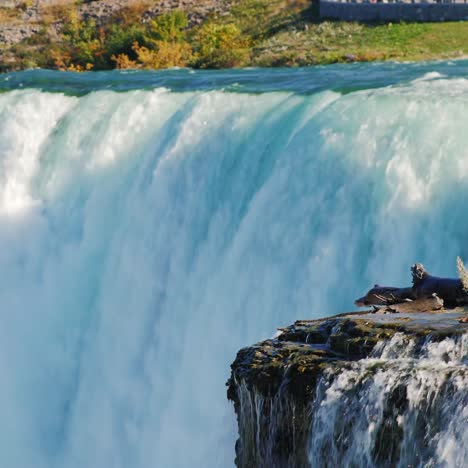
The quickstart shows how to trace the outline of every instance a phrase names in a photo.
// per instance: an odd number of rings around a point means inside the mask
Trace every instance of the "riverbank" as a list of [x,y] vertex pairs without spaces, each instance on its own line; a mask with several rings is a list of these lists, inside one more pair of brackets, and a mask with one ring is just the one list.
[[459,58],[468,55],[468,22],[363,25],[358,23],[319,21],[317,4],[308,0],[241,0],[237,1],[207,0],[196,2],[189,0],[175,2],[163,1],[100,0],[92,2],[63,2],[59,7],[21,2],[21,6],[0,8],[0,39],[5,46],[0,53],[0,71],[11,71],[37,67],[65,70],[102,70],[116,68],[135,68],[152,69],[176,67],[211,68],[298,66],[360,61],[410,61]]

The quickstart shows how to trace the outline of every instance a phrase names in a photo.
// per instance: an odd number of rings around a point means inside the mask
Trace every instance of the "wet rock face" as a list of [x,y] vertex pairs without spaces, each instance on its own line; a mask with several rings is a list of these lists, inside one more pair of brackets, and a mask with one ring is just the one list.
[[[430,340],[437,342],[462,335],[468,331],[468,325],[459,322],[468,315],[464,308],[448,312],[443,310],[420,313],[401,313],[369,312],[349,314],[313,321],[299,321],[288,327],[281,329],[277,337],[240,350],[231,366],[232,372],[227,384],[229,400],[233,402],[239,426],[239,438],[236,445],[236,463],[238,467],[310,467],[309,454],[314,409],[313,405],[321,382],[335,378],[355,363],[365,361],[379,347],[398,336],[406,337],[412,341],[414,349],[419,349]],[[373,455],[377,461],[383,456],[380,448],[390,427],[395,435],[391,448],[397,457],[402,435],[398,436],[401,429],[395,421],[387,418],[387,426],[378,428]],[[405,385],[398,385],[389,395],[384,412],[391,414],[403,411],[407,402]]]

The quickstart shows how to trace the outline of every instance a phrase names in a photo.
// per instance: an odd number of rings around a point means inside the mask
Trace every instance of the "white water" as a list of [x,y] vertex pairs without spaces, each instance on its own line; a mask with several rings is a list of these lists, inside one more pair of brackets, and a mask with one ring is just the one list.
[[377,466],[463,468],[468,464],[468,434],[466,430],[468,419],[468,334],[458,339],[447,339],[439,343],[429,343],[420,350],[415,348],[415,343],[397,334],[390,342],[375,349],[372,357],[354,363],[337,375],[330,375],[324,379],[318,389],[313,418],[310,462],[313,467],[373,467]]
[[466,201],[468,190],[468,80],[433,81],[429,79],[403,86],[341,95],[330,91],[307,97],[290,94],[173,93],[163,90],[116,93],[101,91],[80,98],[29,90],[0,94],[0,406],[0,465],[11,468],[90,467],[221,467],[233,465],[236,425],[233,410],[226,401],[224,384],[237,349],[273,334],[276,327],[296,319],[315,317],[352,308],[352,301],[376,281],[386,284],[409,284],[409,265],[418,260],[438,274],[455,275],[456,254],[468,259]]

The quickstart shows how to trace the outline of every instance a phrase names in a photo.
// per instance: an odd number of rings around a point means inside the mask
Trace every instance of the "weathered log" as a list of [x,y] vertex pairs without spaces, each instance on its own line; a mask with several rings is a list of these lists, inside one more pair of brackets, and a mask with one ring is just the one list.
[[444,306],[444,301],[435,294],[430,297],[419,298],[415,300],[387,306],[384,310],[393,313],[404,313],[427,312],[431,312],[441,310]]
[[390,306],[418,300],[418,304],[407,305],[402,308],[409,311],[416,311],[418,307],[426,310],[432,303],[437,311],[439,302],[444,306],[451,308],[462,305],[468,305],[468,291],[460,278],[445,278],[433,276],[427,272],[421,263],[416,263],[411,267],[413,286],[405,288],[389,287],[376,285],[368,291],[366,295],[356,300],[355,304],[360,307],[367,306]]
[[368,291],[366,295],[356,300],[354,304],[360,307],[367,306],[383,306],[401,303],[403,302],[412,300],[416,298],[411,287],[404,288],[390,287],[384,287],[376,284],[373,288]]
[[424,298],[431,297],[434,293],[443,300],[445,305],[449,307],[455,307],[455,306],[468,303],[468,294],[464,289],[462,281],[459,279],[438,277],[431,275],[427,272],[422,264],[416,263],[411,267],[413,282],[413,293],[418,298]]

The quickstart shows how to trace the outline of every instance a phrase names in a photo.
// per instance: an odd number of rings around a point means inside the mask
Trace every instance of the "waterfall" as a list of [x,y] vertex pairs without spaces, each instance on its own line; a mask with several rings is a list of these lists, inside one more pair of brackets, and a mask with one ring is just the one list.
[[362,467],[464,467],[468,458],[468,436],[466,429],[468,418],[468,335],[439,342],[429,342],[419,348],[415,342],[397,334],[388,344],[381,343],[373,353],[372,357],[350,364],[339,372],[329,371],[318,387],[312,415],[313,424],[311,434],[310,462],[313,467],[357,466]]
[[[5,77],[0,97],[0,408],[3,420],[0,430],[0,465],[11,468],[158,467],[233,466],[237,422],[225,396],[229,365],[240,347],[273,335],[275,328],[301,318],[313,318],[351,309],[353,300],[375,283],[405,285],[410,281],[409,266],[417,260],[439,275],[454,275],[456,255],[468,258],[466,202],[468,191],[468,80],[445,63],[438,74],[427,74],[432,65],[413,68],[408,76],[398,67],[388,73],[370,65],[359,69],[367,77],[379,75],[380,85],[376,88],[361,84],[353,89],[353,69],[335,68],[334,82],[312,71],[284,72],[284,89],[244,91],[235,85],[236,77],[250,73],[267,83],[278,75],[270,71],[230,72],[228,89],[223,89],[223,74],[200,74],[206,82],[216,81],[215,89],[156,87],[143,81],[152,74],[51,75],[50,88],[38,72]],[[365,395],[371,418],[384,402],[374,392],[387,385],[375,379],[400,375],[415,387],[425,370],[416,366],[417,375],[410,374],[411,356],[356,386],[337,380],[324,385],[321,411],[338,411],[340,403],[332,394],[354,392],[353,401]],[[451,393],[454,416],[444,433],[430,427],[435,439],[422,456],[449,462],[459,441],[457,401],[456,385],[464,383],[456,365],[439,363],[452,370],[451,385],[440,383],[440,396]],[[295,75],[317,84],[316,92],[300,92],[286,85]],[[362,457],[371,456],[367,441],[379,431],[377,421],[373,435],[360,429]],[[416,399],[414,412],[402,411],[402,422],[418,426]],[[116,76],[134,84],[127,89],[109,90]],[[62,76],[75,82],[74,92],[56,85]],[[312,443],[311,456],[325,449],[321,437]],[[170,80],[193,76],[184,71],[173,71]],[[352,459],[358,456],[342,447],[333,449]],[[431,421],[448,423],[447,415],[437,414]],[[381,398],[394,398],[391,382]],[[429,389],[421,389],[421,398],[436,398]],[[94,90],[85,87],[98,79],[101,84]],[[39,78],[34,86],[27,84],[32,75]],[[412,456],[409,439],[402,446]],[[320,430],[335,430],[331,421]],[[346,90],[339,84],[346,74]]]

